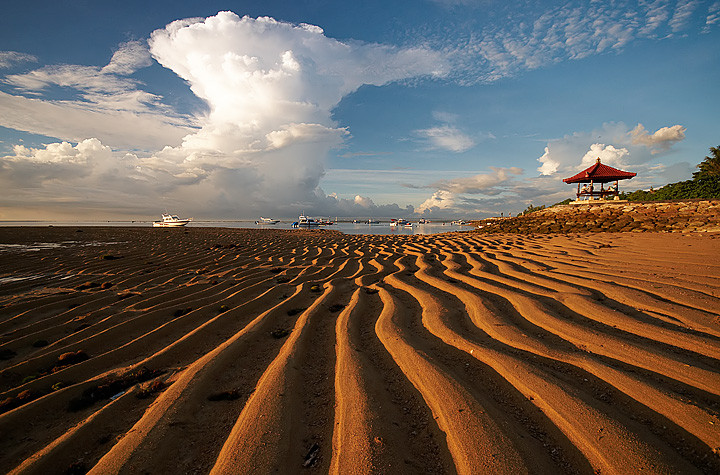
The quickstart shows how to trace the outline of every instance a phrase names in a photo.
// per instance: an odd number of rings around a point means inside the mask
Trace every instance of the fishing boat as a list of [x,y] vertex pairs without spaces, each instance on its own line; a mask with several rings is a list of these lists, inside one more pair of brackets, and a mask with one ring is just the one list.
[[270,218],[261,217],[259,220],[255,221],[255,224],[262,225],[273,225],[279,223],[279,220],[277,220]]
[[162,219],[159,221],[153,221],[153,227],[178,227],[187,225],[193,218],[184,219],[180,219],[177,215],[167,214],[163,213],[161,216]]
[[390,224],[391,227],[396,227],[400,226],[400,227],[404,226],[409,222],[404,219],[400,218],[401,219],[393,219],[395,218],[391,219]]
[[314,219],[303,214],[299,216],[298,221],[292,223],[291,228],[311,228],[319,226],[319,222]]

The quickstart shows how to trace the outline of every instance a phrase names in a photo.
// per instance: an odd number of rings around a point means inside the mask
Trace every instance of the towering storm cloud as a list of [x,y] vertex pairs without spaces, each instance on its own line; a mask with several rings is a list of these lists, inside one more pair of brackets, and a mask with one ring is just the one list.
[[178,20],[153,33],[149,42],[151,54],[159,63],[187,81],[194,94],[206,102],[209,111],[200,121],[201,129],[185,137],[180,146],[166,149],[156,155],[162,160],[176,163],[183,174],[194,174],[198,179],[212,181],[219,196],[232,202],[239,200],[264,206],[313,204],[322,193],[316,188],[324,172],[324,161],[328,151],[341,143],[349,131],[332,121],[331,110],[347,95],[365,84],[377,85],[421,75],[442,75],[444,62],[438,54],[425,49],[400,49],[376,44],[344,43],[326,36],[321,28],[305,24],[294,25],[266,17],[256,18],[242,17],[230,12],[221,12],[207,19]]

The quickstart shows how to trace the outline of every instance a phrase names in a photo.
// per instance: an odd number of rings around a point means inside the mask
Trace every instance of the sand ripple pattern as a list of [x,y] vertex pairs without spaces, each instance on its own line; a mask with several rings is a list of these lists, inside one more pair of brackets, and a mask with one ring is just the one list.
[[71,228],[0,228],[0,471],[7,473],[462,473],[720,473],[720,236],[643,234],[505,235],[458,233],[430,236],[351,236],[325,231],[213,229]]

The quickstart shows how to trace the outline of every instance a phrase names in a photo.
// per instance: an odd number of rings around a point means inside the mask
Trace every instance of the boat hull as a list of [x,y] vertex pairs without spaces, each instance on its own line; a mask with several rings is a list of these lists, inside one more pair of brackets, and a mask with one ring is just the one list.
[[154,221],[153,223],[153,227],[181,227],[187,225],[190,221],[186,221],[168,222]]

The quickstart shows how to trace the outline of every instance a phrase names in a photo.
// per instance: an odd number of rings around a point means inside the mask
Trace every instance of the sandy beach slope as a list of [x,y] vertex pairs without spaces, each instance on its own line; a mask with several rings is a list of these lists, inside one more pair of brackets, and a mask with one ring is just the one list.
[[559,235],[448,234],[428,236],[361,236],[331,232],[202,228],[0,227],[0,472],[7,473],[554,473],[720,473],[720,234],[611,233]]

